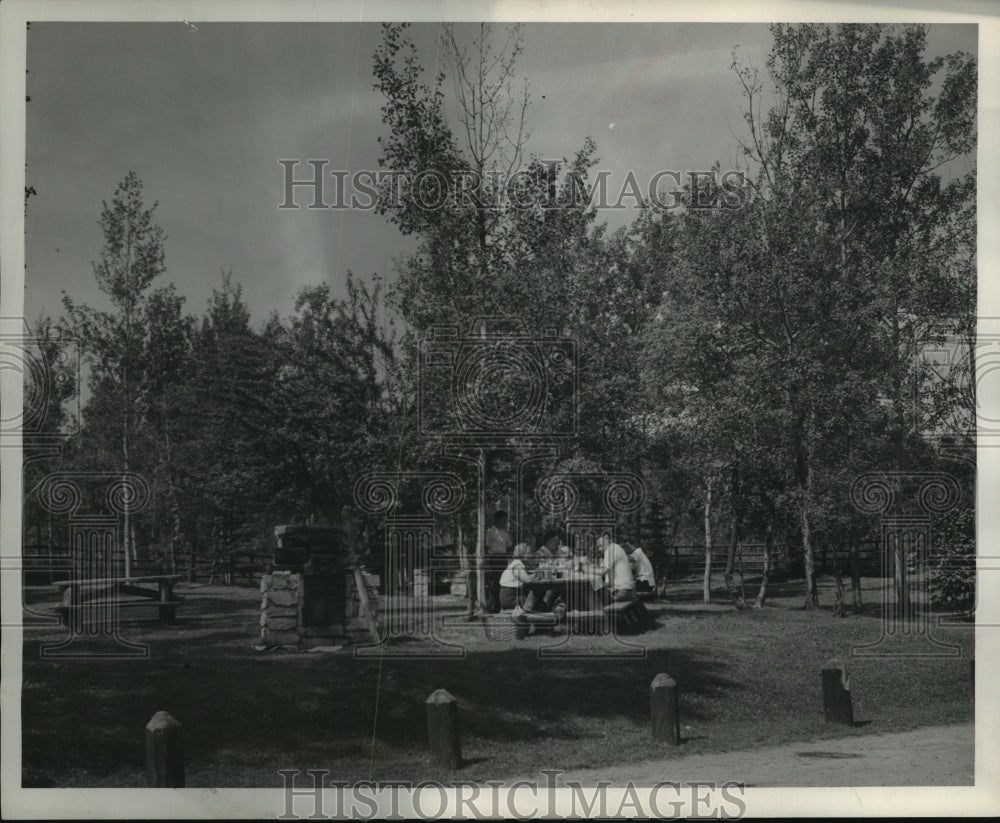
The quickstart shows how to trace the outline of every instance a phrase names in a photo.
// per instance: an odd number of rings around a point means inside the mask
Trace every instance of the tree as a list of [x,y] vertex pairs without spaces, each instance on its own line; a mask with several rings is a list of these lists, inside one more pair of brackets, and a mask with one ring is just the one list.
[[69,429],[76,421],[71,419],[68,404],[77,393],[77,364],[71,356],[71,344],[49,316],[41,314],[31,329],[25,328],[26,336],[23,413],[20,426],[23,440],[24,500],[23,540],[26,544],[45,545],[48,553],[52,555],[57,545],[65,545],[57,536],[52,514],[41,506],[33,491],[46,475],[65,462],[65,447]]
[[183,528],[190,546],[189,571],[194,571],[196,546],[207,546],[212,557],[216,559],[232,533],[269,510],[271,480],[268,463],[272,421],[266,414],[267,402],[277,368],[269,341],[250,327],[250,312],[230,271],[225,273],[219,288],[214,289],[197,330],[193,334],[190,376],[182,390],[182,413],[177,425],[185,435],[177,444],[183,504]]
[[[112,455],[123,475],[140,467],[151,473],[155,470],[148,458],[137,464],[135,451],[139,434],[150,435],[146,430],[152,418],[159,417],[160,426],[155,438],[167,436],[169,391],[182,375],[190,321],[180,313],[184,300],[171,285],[153,287],[156,280],[165,272],[164,233],[152,220],[156,203],[147,209],[143,199],[143,183],[131,170],[116,188],[111,204],[104,202],[99,224],[105,240],[98,261],[91,264],[98,286],[112,304],[109,312],[78,304],[64,292],[63,301],[70,327],[79,341],[90,369],[89,433],[97,438],[97,446]],[[126,501],[124,516],[124,554],[125,576],[131,575],[132,562],[137,559],[135,525]],[[102,422],[93,413],[100,407]]]
[[971,242],[973,176],[942,181],[940,168],[974,147],[975,65],[967,54],[925,60],[926,28],[865,25],[823,26],[773,26],[774,46],[767,64],[778,98],[766,115],[758,114],[762,84],[754,68],[733,63],[748,98],[746,120],[750,137],[741,146],[754,172],[751,211],[760,222],[756,238],[759,275],[748,271],[742,284],[765,286],[764,305],[736,289],[743,326],[774,356],[771,383],[778,390],[787,416],[807,582],[807,602],[816,603],[812,535],[819,469],[836,432],[851,429],[851,418],[879,416],[865,412],[878,397],[885,398],[894,462],[902,462],[915,437],[905,385],[928,325],[969,315],[968,288],[952,289],[956,277],[968,276],[968,268],[956,264],[956,253]]
[[422,237],[420,252],[402,266],[398,294],[405,317],[417,328],[471,316],[500,314],[504,301],[494,279],[505,269],[503,240],[510,216],[505,201],[509,193],[508,184],[521,163],[526,131],[527,88],[518,96],[513,89],[521,43],[520,26],[511,27],[501,48],[495,49],[493,26],[483,23],[468,49],[460,44],[454,25],[443,25],[440,40],[445,62],[454,82],[457,122],[453,128],[445,113],[446,71],[439,72],[430,86],[421,79],[423,71],[416,48],[406,35],[407,25],[383,25],[382,45],[374,56],[375,87],[386,99],[381,111],[388,132],[379,138],[381,166],[393,169],[401,179],[385,183],[380,193],[379,209],[406,234],[416,234]]
[[378,314],[381,301],[381,285],[369,288],[348,276],[346,300],[335,300],[327,284],[301,289],[295,301],[295,312],[287,326],[270,330],[279,364],[271,390],[266,397],[271,463],[270,472],[277,503],[284,504],[286,513],[303,519],[313,516],[337,523],[344,506],[353,504],[354,483],[366,471],[391,464],[392,442],[390,380],[394,370],[395,348],[390,332],[382,328]]

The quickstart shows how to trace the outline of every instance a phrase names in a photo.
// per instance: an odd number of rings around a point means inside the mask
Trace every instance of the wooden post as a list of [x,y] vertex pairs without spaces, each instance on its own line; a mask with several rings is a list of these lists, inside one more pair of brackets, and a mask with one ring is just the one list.
[[151,719],[146,727],[146,764],[147,786],[153,788],[183,788],[185,783],[181,728],[181,724],[166,711],[159,711]]
[[341,514],[342,524],[346,531],[349,561],[352,564],[357,564],[359,559],[358,540],[358,527],[351,507],[346,505],[342,507]]
[[822,684],[824,715],[824,721],[828,723],[838,723],[854,727],[853,709],[849,681],[845,665],[839,659],[831,659],[822,670]]
[[427,724],[431,764],[452,770],[456,770],[460,767],[462,759],[458,727],[457,702],[449,692],[443,689],[438,689],[430,695],[426,702]]
[[680,744],[680,729],[677,688],[674,680],[665,673],[659,673],[653,679],[650,686],[650,699],[652,738],[657,741],[665,741],[675,745]]
[[379,633],[377,622],[377,616],[374,611],[368,597],[366,588],[364,578],[359,566],[355,565],[353,571],[356,590],[357,588],[362,613],[360,617],[364,618],[367,625],[367,629],[374,644],[381,644],[383,640]]
[[480,448],[478,452],[477,469],[478,473],[477,530],[476,557],[476,590],[480,608],[485,615],[487,598],[486,587],[486,577],[484,565],[486,525],[486,502],[485,477],[486,465],[484,449]]

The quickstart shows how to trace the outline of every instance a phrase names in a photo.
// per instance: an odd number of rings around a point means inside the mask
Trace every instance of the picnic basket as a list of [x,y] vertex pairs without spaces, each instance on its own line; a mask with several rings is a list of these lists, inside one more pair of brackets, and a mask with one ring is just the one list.
[[512,641],[517,639],[518,626],[515,622],[513,616],[509,613],[504,613],[500,614],[488,614],[483,616],[483,625],[486,638],[491,641]]

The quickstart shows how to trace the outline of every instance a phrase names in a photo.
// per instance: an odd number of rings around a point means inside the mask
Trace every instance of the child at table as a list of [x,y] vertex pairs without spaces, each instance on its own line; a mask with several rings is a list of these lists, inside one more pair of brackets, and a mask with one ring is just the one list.
[[524,561],[530,551],[527,543],[519,543],[514,549],[512,558],[507,567],[501,575],[499,583],[499,604],[502,609],[512,609],[518,606],[524,607],[530,593],[524,584],[535,582],[535,576],[527,570]]

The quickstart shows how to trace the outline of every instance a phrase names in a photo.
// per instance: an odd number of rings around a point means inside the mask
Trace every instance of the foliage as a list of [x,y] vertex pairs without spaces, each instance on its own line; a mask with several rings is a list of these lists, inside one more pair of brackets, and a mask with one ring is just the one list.
[[[802,546],[808,591],[815,592],[813,551],[817,530],[835,533],[858,519],[843,506],[852,477],[871,466],[904,468],[934,461],[920,435],[925,428],[907,390],[931,326],[958,323],[965,328],[974,309],[968,285],[955,289],[956,279],[971,274],[964,262],[972,241],[974,199],[971,175],[943,182],[939,169],[974,146],[975,66],[966,54],[925,60],[926,31],[918,26],[773,26],[774,46],[766,67],[776,95],[771,109],[761,113],[765,82],[754,67],[734,60],[733,67],[747,97],[747,137],[740,143],[748,169],[743,209],[688,210],[678,221],[680,256],[649,335],[647,379],[652,398],[675,410],[673,420],[688,427],[693,456],[707,478],[736,466],[756,491],[752,496],[772,520],[785,507]],[[730,506],[735,515],[745,507],[741,488],[732,488]]]
[[931,601],[934,606],[952,611],[970,613],[976,602],[976,566],[975,511],[966,508],[956,510],[940,516],[935,524],[934,539],[934,551],[931,558],[932,576],[930,586]]
[[[348,276],[343,298],[322,282],[298,293],[291,315],[254,323],[238,282],[227,272],[198,320],[185,314],[183,297],[165,279],[165,241],[135,173],[128,173],[100,214],[103,247],[92,271],[111,308],[97,309],[65,296],[67,323],[86,352],[90,385],[80,433],[67,444],[63,461],[76,469],[138,470],[155,489],[152,509],[135,518],[133,552],[206,555],[224,551],[248,532],[267,535],[277,521],[338,520],[358,477],[371,469],[442,469],[440,442],[420,434],[419,344],[440,324],[457,324],[463,336],[479,332],[478,317],[501,316],[533,342],[569,332],[574,344],[575,407],[553,391],[546,424],[565,429],[574,410],[579,428],[521,471],[526,488],[549,471],[640,473],[648,491],[645,507],[625,527],[654,556],[672,543],[700,541],[710,485],[709,530],[743,540],[795,543],[813,593],[815,546],[861,539],[871,526],[848,502],[853,479],[867,470],[926,470],[937,467],[939,434],[966,445],[974,397],[975,181],[967,161],[974,149],[975,65],[969,55],[927,58],[925,29],[908,26],[775,26],[766,72],[735,59],[732,68],[746,96],[746,132],[739,144],[746,175],[735,208],[716,183],[685,193],[680,214],[643,208],[631,225],[610,234],[582,193],[599,162],[597,145],[586,136],[556,164],[528,154],[529,89],[518,73],[521,28],[442,27],[442,70],[429,78],[406,25],[385,25],[373,61],[374,86],[383,99],[380,163],[410,182],[429,175],[462,186],[442,208],[431,208],[408,186],[381,188],[377,205],[391,224],[418,242],[415,252],[369,283]],[[533,453],[525,436],[509,433],[491,456],[485,485],[489,501],[512,493],[519,461]],[[963,340],[971,355],[942,381],[919,355],[948,335]],[[482,387],[484,402],[512,409],[522,388],[513,377]],[[522,500],[524,534],[548,524],[537,504]],[[449,524],[476,533],[470,506]],[[452,387],[450,374],[441,376],[442,403]],[[508,329],[496,349],[518,340]],[[472,465],[448,464],[471,475]]]

